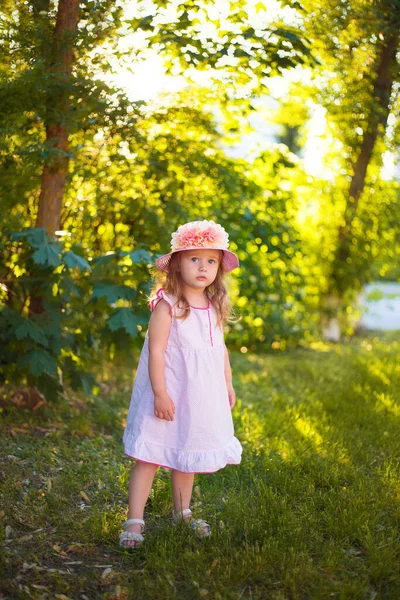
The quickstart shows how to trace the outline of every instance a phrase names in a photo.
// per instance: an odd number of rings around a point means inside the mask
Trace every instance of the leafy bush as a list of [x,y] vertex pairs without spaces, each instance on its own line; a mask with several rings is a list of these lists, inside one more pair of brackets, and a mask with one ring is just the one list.
[[147,322],[146,295],[148,291],[148,264],[154,260],[149,252],[141,248],[130,251],[117,250],[98,257],[89,257],[79,245],[70,243],[68,235],[50,240],[43,229],[28,228],[18,232],[9,232],[2,241],[0,313],[0,381],[36,386],[49,397],[53,397],[62,387],[65,380],[75,388],[81,387],[89,394],[96,382],[91,372],[91,365],[96,359],[100,346],[105,344],[111,354],[126,350],[140,334],[141,329]]

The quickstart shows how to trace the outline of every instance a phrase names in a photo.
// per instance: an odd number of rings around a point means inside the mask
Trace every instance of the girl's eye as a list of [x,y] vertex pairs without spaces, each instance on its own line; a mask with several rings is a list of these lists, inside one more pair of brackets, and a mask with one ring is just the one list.
[[192,257],[191,259],[193,262],[198,261],[198,258],[196,257]]
[[208,263],[209,262],[211,264],[215,264],[216,260],[215,262],[215,259],[209,259]]

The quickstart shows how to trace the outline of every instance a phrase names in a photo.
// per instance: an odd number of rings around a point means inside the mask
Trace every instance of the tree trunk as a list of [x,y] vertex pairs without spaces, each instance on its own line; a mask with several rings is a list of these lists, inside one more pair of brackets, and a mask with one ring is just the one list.
[[359,154],[355,162],[344,214],[344,224],[339,228],[337,249],[333,266],[332,279],[333,286],[341,295],[345,290],[345,286],[341,276],[341,265],[345,264],[350,255],[350,242],[352,235],[351,231],[354,218],[356,216],[359,200],[364,188],[367,169],[371,160],[376,141],[379,135],[384,136],[390,111],[389,104],[395,74],[396,56],[399,39],[399,34],[396,30],[388,38],[383,47],[376,63],[372,105],[369,115],[369,121],[363,136]]
[[[36,227],[44,228],[50,237],[59,229],[63,195],[68,174],[69,157],[68,126],[69,100],[68,84],[71,76],[74,59],[74,49],[73,45],[78,23],[79,0],[59,0],[58,10],[53,39],[51,58],[50,73],[56,93],[48,96],[47,101],[46,134],[46,145],[51,155],[45,162],[41,178],[41,189],[40,193]],[[40,286],[32,288],[29,306],[29,315],[42,314],[44,310],[43,299]],[[34,0],[32,3],[35,10],[34,18],[38,19],[41,12],[48,10],[48,2],[44,0]],[[43,58],[48,54],[48,50],[42,46]]]
[[[79,7],[79,0],[59,0],[57,18],[54,33],[54,42],[53,63],[49,71],[58,85],[59,95],[54,105],[48,107],[49,118],[46,124],[46,144],[50,151],[51,155],[44,165],[41,180],[41,187],[36,227],[44,227],[50,236],[60,227],[60,221],[62,201],[68,175],[69,155],[68,129],[69,93],[67,85],[71,76],[74,58],[73,40],[77,30]],[[50,100],[54,104],[54,99]]]

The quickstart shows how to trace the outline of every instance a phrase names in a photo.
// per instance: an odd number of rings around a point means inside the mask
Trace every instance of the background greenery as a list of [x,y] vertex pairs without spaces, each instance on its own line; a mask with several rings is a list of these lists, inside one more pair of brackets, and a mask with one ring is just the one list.
[[[264,351],[310,343],[335,321],[343,336],[352,334],[358,317],[356,299],[364,283],[383,276],[397,281],[399,260],[399,180],[381,178],[383,153],[398,147],[398,62],[388,51],[398,43],[398,3],[381,1],[366,11],[363,1],[324,3],[287,3],[286,11],[269,18],[272,4],[240,1],[227,8],[212,1],[171,3],[162,1],[136,4],[136,17],[125,17],[125,3],[36,0],[22,2],[6,1],[1,10],[0,200],[3,213],[0,268],[0,364],[3,383],[35,386],[51,398],[68,382],[89,392],[95,383],[90,367],[100,347],[108,350],[109,357],[141,345],[147,316],[147,299],[155,257],[168,249],[171,232],[184,221],[202,218],[218,220],[230,234],[231,248],[238,253],[242,266],[230,278],[231,297],[242,319],[226,331],[232,347]],[[155,102],[130,101],[124,92],[112,86],[107,75],[115,61],[138,63],[145,57],[145,45],[161,54],[170,73],[188,80],[180,92],[159,96]],[[235,158],[226,150],[250,130],[251,116],[269,93],[269,80],[288,77],[292,69],[302,69],[303,77],[294,78],[286,97],[268,115],[277,137],[251,158]],[[312,176],[304,170],[303,155],[311,114],[317,105],[324,109],[331,144],[328,179]],[[200,85],[194,76],[201,71],[208,75],[208,86]]]

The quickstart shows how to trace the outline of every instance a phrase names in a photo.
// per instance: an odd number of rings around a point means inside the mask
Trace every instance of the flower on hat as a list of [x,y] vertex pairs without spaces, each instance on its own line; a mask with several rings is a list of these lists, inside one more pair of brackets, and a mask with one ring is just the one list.
[[187,223],[178,227],[177,231],[172,234],[171,241],[171,252],[188,248],[210,248],[227,249],[229,244],[229,236],[221,225],[217,224],[213,221],[204,220]]

